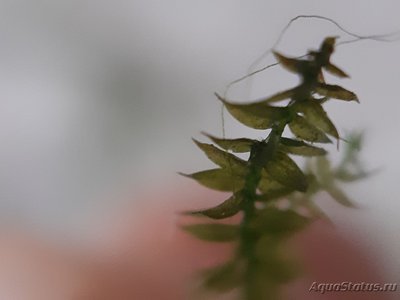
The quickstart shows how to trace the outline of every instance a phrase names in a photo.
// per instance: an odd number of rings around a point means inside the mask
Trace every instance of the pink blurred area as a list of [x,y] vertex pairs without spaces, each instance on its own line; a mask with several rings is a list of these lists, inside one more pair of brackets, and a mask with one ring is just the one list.
[[[147,299],[151,300],[206,299],[234,299],[235,291],[223,296],[202,291],[199,287],[199,279],[195,274],[200,270],[222,262],[229,258],[232,253],[232,244],[210,244],[193,238],[179,229],[176,225],[192,221],[178,216],[177,211],[198,207],[208,206],[222,200],[224,195],[189,184],[177,191],[167,187],[162,188],[163,192],[152,192],[142,195],[138,205],[122,207],[116,210],[106,226],[102,226],[100,238],[83,248],[55,244],[48,240],[19,232],[3,232],[1,236],[0,249],[0,299],[36,300],[114,300]],[[350,229],[348,235],[339,234],[332,225],[320,220],[291,240],[292,252],[297,253],[305,271],[305,276],[284,288],[287,299],[372,299],[394,299],[395,293],[337,292],[330,292],[323,294],[308,291],[312,282],[341,282],[345,281],[382,283],[388,280],[385,276],[384,269],[378,265],[379,257],[375,257],[366,249],[360,248],[360,242]]]

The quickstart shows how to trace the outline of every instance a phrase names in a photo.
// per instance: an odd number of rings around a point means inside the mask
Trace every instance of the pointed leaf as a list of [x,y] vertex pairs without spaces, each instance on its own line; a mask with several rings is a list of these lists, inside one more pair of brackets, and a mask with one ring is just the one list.
[[212,169],[199,172],[191,174],[178,173],[186,177],[192,178],[201,184],[207,187],[215,190],[224,191],[237,191],[241,189],[244,184],[244,180],[243,176],[239,176],[233,173],[230,169],[226,168],[227,169]]
[[330,57],[334,50],[335,45],[337,37],[326,37],[320,47],[320,54],[326,57],[326,60],[329,61],[329,57]]
[[280,150],[290,154],[306,156],[317,156],[324,155],[327,153],[325,149],[313,146],[301,141],[287,138],[281,138],[281,141]]
[[215,224],[194,224],[182,226],[183,229],[198,238],[206,241],[221,242],[229,242],[234,240],[239,237],[240,229],[238,225],[224,224],[219,224],[213,223]]
[[278,62],[285,68],[290,71],[296,73],[301,73],[301,66],[303,62],[300,60],[292,58],[287,57],[277,52],[273,51],[273,53]]
[[206,154],[208,158],[216,164],[223,168],[231,169],[234,174],[244,174],[246,171],[246,162],[239,158],[225,151],[221,150],[210,144],[202,143],[194,139],[193,140],[197,146]]
[[237,153],[241,153],[250,152],[251,148],[253,144],[258,142],[259,141],[245,138],[231,139],[222,139],[208,134],[206,133],[202,133],[205,135],[209,138],[216,144],[220,147],[226,150],[230,150]]
[[303,192],[307,190],[308,183],[306,177],[301,170],[293,160],[286,154],[278,150],[273,159],[266,164],[265,168],[272,178],[281,184],[287,187]]
[[269,97],[262,99],[256,102],[259,103],[265,103],[265,104],[278,102],[284,100],[291,98],[296,93],[297,89],[298,88],[294,88],[292,89],[286,90],[275,94]]
[[297,107],[300,112],[304,113],[306,120],[311,124],[320,129],[326,133],[338,139],[339,135],[337,129],[327,115],[321,104],[313,100],[309,100],[311,101],[307,101],[300,103]]
[[350,200],[344,192],[337,187],[335,186],[330,186],[326,188],[326,192],[328,192],[328,194],[340,204],[347,207],[352,207],[352,208],[356,207],[352,200]]
[[288,188],[283,185],[272,178],[270,174],[264,169],[263,169],[261,173],[261,178],[259,182],[258,188],[262,194],[273,194],[278,193],[283,190],[287,190]]
[[325,67],[324,65],[324,69],[333,75],[335,75],[342,78],[348,78],[349,76],[345,72],[335,65],[331,63],[328,63]]
[[320,83],[316,88],[315,90],[318,94],[332,98],[348,101],[354,101],[359,102],[357,95],[354,93],[337,85],[331,85]]
[[221,97],[217,95],[217,96],[224,104],[227,109],[231,114],[235,118],[240,122],[245,125],[252,128],[259,129],[267,129],[272,127],[275,122],[286,118],[287,111],[286,108],[281,107],[277,107],[271,106],[266,103],[262,102],[253,103],[249,104],[238,104],[230,103]]
[[203,210],[184,212],[184,214],[191,215],[205,216],[214,219],[221,219],[230,217],[236,214],[237,213],[241,210],[241,204],[243,200],[242,196],[239,194],[234,194],[228,199],[219,205],[215,207]]
[[304,118],[298,115],[296,115],[293,120],[289,123],[289,127],[292,132],[297,138],[312,142],[327,143],[331,143],[331,141],[324,132],[323,132],[311,124]]

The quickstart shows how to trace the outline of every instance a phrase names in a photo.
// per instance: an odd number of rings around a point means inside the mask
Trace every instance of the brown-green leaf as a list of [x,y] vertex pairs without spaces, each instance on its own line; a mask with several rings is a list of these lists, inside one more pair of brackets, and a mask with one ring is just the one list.
[[303,63],[303,61],[294,58],[290,58],[283,55],[275,51],[273,51],[273,53],[275,57],[282,66],[288,70],[295,73],[300,73],[301,71],[301,66]]
[[201,184],[207,187],[215,190],[224,191],[237,191],[241,189],[244,184],[244,180],[243,176],[239,176],[233,173],[233,171],[227,168],[223,169],[213,169],[197,172],[192,174],[188,174],[178,173],[186,177],[192,178]]
[[230,150],[237,153],[241,153],[250,152],[252,144],[259,142],[256,140],[244,138],[232,139],[226,139],[218,138],[209,134],[203,132],[204,136],[205,135],[209,138],[216,144],[220,147],[226,150]]
[[221,219],[230,217],[236,214],[241,210],[241,206],[243,199],[241,195],[239,194],[235,194],[230,197],[230,198],[226,200],[222,203],[215,207],[207,209],[194,211],[184,212],[184,214],[190,215],[205,216],[214,219]]
[[231,169],[234,174],[244,174],[246,171],[246,162],[239,158],[227,152],[217,148],[210,144],[202,143],[194,139],[193,140],[197,146],[205,153],[208,158],[216,164],[223,168]]
[[307,179],[301,170],[293,160],[286,154],[278,150],[273,159],[268,162],[265,167],[266,170],[271,177],[278,182],[283,185],[298,191],[305,192],[308,186]]
[[331,143],[331,141],[324,132],[323,132],[310,123],[304,118],[298,115],[296,115],[293,120],[289,123],[289,127],[292,132],[297,138],[305,140],[311,142],[327,143]]
[[240,122],[245,125],[255,129],[267,129],[272,127],[274,123],[283,119],[287,117],[287,112],[286,108],[270,106],[270,105],[264,102],[260,102],[247,104],[238,104],[230,103],[218,95],[217,96],[224,104],[227,109],[231,114],[235,118]]
[[338,139],[339,135],[337,129],[327,115],[321,104],[313,100],[300,103],[297,107],[305,116],[306,120],[311,124],[320,129],[326,133]]
[[219,224],[213,223],[211,224],[196,224],[186,225],[182,226],[183,229],[198,238],[203,240],[215,242],[229,242],[235,240],[239,235],[240,229],[238,225],[224,224]]
[[[279,193],[284,190],[285,190],[289,189],[283,185],[272,178],[270,174],[265,170],[267,169],[263,169],[261,173],[261,178],[259,182],[258,188],[263,195],[274,195],[277,193]],[[259,200],[262,201],[263,197]]]
[[324,155],[327,153],[325,149],[318,147],[313,146],[301,141],[282,137],[281,140],[280,150],[290,154],[305,156],[317,156]]
[[338,67],[335,65],[331,63],[328,63],[328,64],[324,66],[324,69],[333,75],[343,78],[347,78],[349,77],[347,73],[346,73]]
[[332,85],[320,83],[316,88],[316,92],[321,95],[326,96],[332,98],[348,101],[354,101],[359,102],[357,95],[354,93],[337,85]]
[[292,89],[286,90],[275,94],[266,98],[261,99],[258,101],[257,102],[265,103],[265,104],[278,102],[284,100],[291,98],[296,93],[297,89],[298,88],[294,88]]

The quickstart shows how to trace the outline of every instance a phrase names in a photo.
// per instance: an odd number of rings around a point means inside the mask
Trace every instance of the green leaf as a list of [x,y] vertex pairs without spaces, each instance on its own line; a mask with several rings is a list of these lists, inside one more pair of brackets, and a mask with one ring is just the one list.
[[194,139],[193,140],[197,146],[205,153],[208,158],[216,164],[223,168],[231,169],[234,174],[244,174],[246,171],[246,162],[239,158],[225,151],[221,150],[210,144],[202,143]]
[[282,137],[281,140],[280,150],[290,154],[305,156],[317,156],[324,155],[327,153],[325,149],[313,146],[306,143],[302,141],[286,138]]
[[309,100],[311,101],[306,101],[299,103],[297,107],[299,111],[304,114],[307,121],[311,124],[337,139],[340,138],[336,128],[327,115],[321,104],[313,100]]
[[312,142],[327,143],[331,143],[331,141],[324,132],[323,132],[310,123],[304,118],[298,115],[296,115],[293,120],[289,123],[289,127],[292,132],[297,138]]
[[262,194],[258,200],[261,201],[265,201],[269,200],[268,197],[274,197],[275,195],[279,195],[285,191],[288,190],[294,191],[293,190],[287,187],[286,187],[272,178],[270,174],[269,175],[265,169],[263,169],[261,173],[261,178],[259,182],[258,188],[259,190]]
[[308,185],[306,177],[301,170],[293,160],[286,154],[280,151],[278,151],[272,160],[268,161],[265,167],[266,170],[272,178],[281,184],[285,186],[293,189],[298,191],[305,192]]
[[230,150],[237,153],[241,153],[250,152],[252,144],[259,142],[256,140],[244,138],[232,139],[221,139],[206,133],[202,133],[205,135],[209,138],[216,144],[220,147],[226,150]]
[[333,75],[343,78],[348,78],[349,76],[345,72],[335,65],[331,63],[328,63],[328,64],[324,66],[324,69]]
[[272,206],[262,209],[258,214],[250,223],[250,228],[254,230],[259,233],[266,234],[276,237],[285,237],[294,233],[302,229],[310,223],[310,219],[299,214],[292,210],[282,210]]
[[222,203],[215,207],[207,209],[194,211],[184,212],[184,214],[189,215],[205,216],[214,219],[221,219],[230,217],[236,214],[241,210],[241,206],[243,199],[241,195],[239,194],[235,194],[230,197],[230,198],[226,200]]
[[359,102],[357,95],[354,93],[337,85],[332,85],[321,83],[316,87],[315,91],[319,94],[331,98],[333,98],[348,101],[354,101]]
[[300,73],[302,72],[302,68],[301,67],[304,63],[304,62],[298,59],[292,58],[287,57],[275,51],[273,51],[273,54],[277,60],[283,67],[292,72],[296,73]]
[[217,96],[224,104],[227,109],[231,114],[235,118],[240,122],[245,125],[255,129],[267,129],[272,127],[274,123],[283,119],[287,117],[287,112],[286,108],[282,107],[277,107],[271,106],[264,102],[260,102],[248,104],[236,104],[230,103],[218,95]]
[[293,88],[293,89],[286,90],[275,94],[266,98],[258,100],[257,103],[265,103],[263,104],[273,103],[288,99],[293,97],[297,90],[297,88]]
[[350,200],[344,192],[337,187],[333,185],[330,186],[325,188],[326,192],[328,192],[328,194],[340,204],[344,206],[353,208],[356,207],[352,200]]
[[225,292],[233,289],[238,287],[242,283],[243,279],[243,275],[237,263],[232,261],[209,269],[202,272],[204,279],[203,286],[207,289],[209,289],[221,292]]
[[215,190],[224,191],[238,191],[243,187],[244,183],[244,178],[233,173],[232,170],[225,168],[227,169],[213,169],[202,171],[195,173],[191,174],[187,174],[179,173],[179,174],[184,176],[195,180],[201,184],[207,187]]
[[193,235],[202,240],[210,241],[215,242],[229,242],[234,240],[239,237],[240,229],[238,225],[224,224],[192,224],[188,225],[182,226],[183,229]]

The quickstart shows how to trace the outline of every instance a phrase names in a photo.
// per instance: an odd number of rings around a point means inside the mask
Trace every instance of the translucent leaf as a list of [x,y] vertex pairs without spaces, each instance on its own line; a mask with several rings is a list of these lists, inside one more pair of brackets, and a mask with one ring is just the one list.
[[295,73],[301,73],[301,66],[303,63],[303,61],[297,59],[291,58],[289,58],[279,53],[274,51],[273,53],[275,57],[282,66],[288,70]]
[[350,77],[345,72],[335,65],[331,63],[328,63],[325,67],[324,65],[324,69],[333,75],[335,75],[342,78],[345,78]]
[[230,150],[237,153],[241,153],[250,152],[251,148],[253,144],[258,142],[259,141],[245,138],[231,139],[222,139],[208,134],[206,133],[202,133],[205,135],[209,138],[216,144],[220,147],[226,150]]
[[290,154],[306,156],[317,156],[324,155],[327,153],[325,149],[313,146],[306,143],[302,141],[286,138],[281,138],[281,141],[280,150]]
[[204,271],[203,272],[204,280],[203,285],[205,288],[221,292],[225,292],[233,289],[238,287],[242,283],[243,279],[243,275],[241,271],[236,262],[230,262],[223,264]]
[[316,88],[315,90],[318,94],[332,98],[349,101],[354,101],[359,102],[357,95],[354,93],[337,85],[331,85],[320,83]]
[[301,170],[293,160],[286,154],[278,150],[273,159],[266,164],[265,168],[270,176],[275,180],[281,184],[285,186],[302,192],[306,192],[308,186],[306,177]]
[[246,162],[239,158],[225,151],[221,150],[210,144],[202,143],[194,139],[193,140],[197,146],[206,154],[208,158],[216,164],[223,168],[231,169],[234,174],[244,174],[246,171]]
[[259,129],[267,129],[272,127],[275,122],[286,118],[287,112],[286,108],[270,106],[270,105],[264,102],[260,102],[248,104],[236,104],[230,103],[225,100],[217,95],[224,104],[227,109],[231,114],[236,119],[243,124],[252,128]]
[[239,235],[239,225],[223,224],[192,224],[188,225],[182,226],[183,229],[198,238],[203,240],[217,242],[229,242],[235,240]]
[[308,224],[310,223],[310,219],[303,216],[299,214],[292,210],[282,210],[275,207],[270,206],[260,211],[258,215],[252,220],[249,227],[259,233],[266,234],[276,237],[284,237],[289,235],[304,228]]
[[263,169],[261,173],[261,178],[258,187],[259,190],[262,194],[258,200],[261,201],[268,200],[268,195],[272,197],[278,194],[278,195],[284,191],[288,190],[288,188],[283,185],[275,180],[269,175],[265,169]]
[[195,180],[201,184],[207,187],[215,190],[224,191],[238,191],[243,187],[244,183],[244,178],[241,176],[234,175],[230,169],[212,169],[203,171],[191,174],[187,174],[179,173],[179,174],[184,176]]
[[256,102],[258,103],[258,102],[267,104],[270,103],[278,102],[287,99],[292,98],[292,96],[296,93],[297,89],[295,88],[287,90],[277,93],[269,97],[262,99]]
[[289,123],[289,127],[292,132],[297,138],[312,142],[327,143],[331,143],[331,141],[324,132],[323,132],[311,124],[304,118],[298,115],[296,115],[293,120]]
[[337,139],[339,138],[339,135],[337,129],[327,115],[321,104],[315,101],[311,100],[312,101],[306,101],[301,103],[297,106],[300,112],[304,113],[306,120],[311,124]]
[[348,207],[352,207],[352,208],[356,207],[352,200],[350,200],[344,192],[337,187],[332,185],[333,186],[326,187],[325,189],[328,194],[339,203],[344,206]]
[[203,210],[184,212],[184,214],[190,215],[194,215],[205,216],[214,219],[221,219],[230,217],[238,213],[241,209],[241,204],[243,200],[242,196],[239,194],[234,194],[228,199],[219,205],[215,207]]

